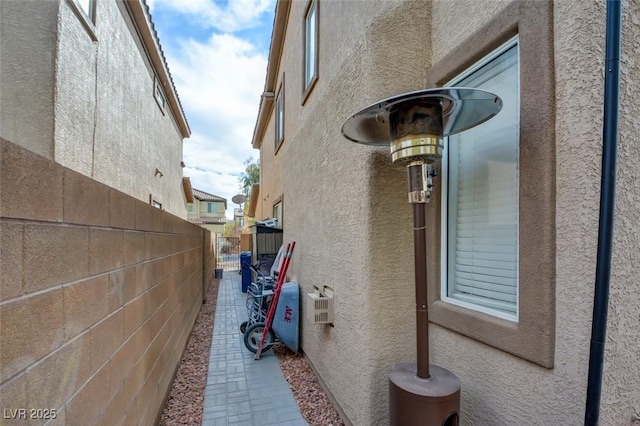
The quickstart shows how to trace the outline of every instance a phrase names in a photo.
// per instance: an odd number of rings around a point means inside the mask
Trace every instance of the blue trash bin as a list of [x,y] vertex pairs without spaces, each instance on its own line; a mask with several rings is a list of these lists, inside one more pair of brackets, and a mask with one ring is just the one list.
[[240,258],[242,278],[242,292],[246,293],[247,292],[251,282],[252,275],[250,267],[251,261],[251,252],[245,251],[240,253]]

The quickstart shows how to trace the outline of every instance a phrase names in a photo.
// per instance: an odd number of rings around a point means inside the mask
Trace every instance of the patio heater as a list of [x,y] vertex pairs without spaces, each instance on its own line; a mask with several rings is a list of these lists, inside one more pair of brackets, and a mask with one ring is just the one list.
[[454,374],[445,369],[429,363],[429,355],[425,203],[429,202],[436,170],[432,165],[441,159],[443,146],[442,138],[469,129],[486,121],[497,114],[502,107],[502,100],[494,94],[478,89],[452,87],[421,90],[398,95],[377,102],[361,110],[345,121],[342,127],[342,133],[347,139],[362,144],[379,146],[390,145],[392,163],[406,165],[408,182],[408,202],[413,205],[417,354],[417,363],[401,363],[392,367],[389,374],[389,399],[390,425],[437,425],[454,426],[458,424],[460,397],[460,381]]

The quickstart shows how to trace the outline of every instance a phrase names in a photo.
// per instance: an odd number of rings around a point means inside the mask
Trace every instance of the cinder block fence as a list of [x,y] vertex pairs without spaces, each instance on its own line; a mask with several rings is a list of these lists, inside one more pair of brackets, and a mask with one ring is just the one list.
[[43,424],[55,417],[51,424],[86,425],[153,424],[157,421],[172,380],[215,268],[214,247],[209,231],[160,210],[4,140],[1,141],[0,197],[0,384],[0,424]]

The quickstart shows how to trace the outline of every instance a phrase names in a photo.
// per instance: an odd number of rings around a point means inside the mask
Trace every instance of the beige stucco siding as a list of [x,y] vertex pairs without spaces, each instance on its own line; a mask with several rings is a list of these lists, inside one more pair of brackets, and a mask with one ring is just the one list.
[[[55,127],[54,133],[56,142],[54,161],[90,177],[94,177],[94,161],[97,165],[102,159],[94,159],[94,134],[96,117],[98,116],[97,87],[98,74],[104,72],[98,69],[98,51],[104,47],[93,41],[77,16],[66,1],[61,1],[60,6],[60,14],[58,18],[58,39],[56,64]],[[99,15],[102,22],[104,17]]]
[[602,411],[602,425],[605,421],[615,424],[634,424],[629,421],[630,412],[640,416],[640,340],[638,331],[640,327],[640,279],[640,179],[640,119],[640,61],[640,4],[636,1],[623,2],[624,13],[623,18],[621,72],[621,100],[615,223],[608,325],[603,380]]
[[155,74],[132,22],[128,8],[144,7],[138,4],[109,1],[96,1],[95,25],[90,22],[76,4],[68,0],[38,2],[28,1],[3,1],[0,6],[2,15],[1,44],[0,136],[147,203],[151,197],[162,204],[162,208],[182,218],[186,218],[181,169],[183,133],[179,128],[175,117],[183,117],[170,111],[169,87],[165,90],[166,106],[162,111],[154,97]]
[[[431,333],[433,361],[455,372],[462,380],[462,407],[464,424],[551,424],[562,418],[565,424],[583,424],[597,239],[601,150],[604,47],[604,3],[580,4],[573,2],[556,2],[554,8],[556,99],[556,195],[557,199],[556,328],[555,369],[547,370],[432,324]],[[629,241],[637,240],[638,228],[629,225],[633,209],[630,202],[639,192],[636,184],[631,184],[631,175],[637,180],[638,160],[624,154],[625,150],[638,150],[626,136],[637,130],[637,124],[623,118],[621,122],[621,142],[616,233],[608,341],[605,367],[601,424],[630,424],[634,406],[639,400],[640,371],[637,366],[638,339],[629,335],[630,330],[637,330],[640,322],[637,306],[638,284],[629,277],[638,272],[637,251]],[[478,29],[498,2],[468,3],[454,7],[449,3],[435,2],[433,28],[434,61],[455,47],[458,40],[450,30],[452,21],[460,28]],[[628,36],[640,34],[636,25],[632,30],[627,17],[625,48],[629,59],[638,51],[637,42]],[[638,89],[637,83],[628,78],[633,64],[627,61],[627,73],[623,72],[623,93]],[[623,110],[637,104],[637,99],[622,96]],[[625,298],[625,294],[636,294],[634,299]],[[634,15],[628,9],[626,17]]]
[[[292,2],[281,70],[285,68],[287,89],[293,92],[287,99],[287,128],[284,175],[285,241],[298,241],[290,269],[291,278],[299,282],[303,293],[311,292],[314,286],[331,286],[335,292],[335,320],[332,327],[302,323],[302,342],[305,352],[353,424],[381,424],[386,417],[386,373],[390,364],[414,356],[414,330],[411,252],[410,208],[405,202],[405,169],[391,166],[386,149],[373,150],[346,141],[340,134],[341,122],[356,110],[379,98],[401,91],[424,88],[424,66],[429,57],[428,32],[428,4],[421,2],[380,2],[374,9],[365,2],[319,3],[320,28],[319,80],[302,107],[301,59],[302,19],[305,9],[305,2]],[[423,41],[415,46],[403,42],[409,34]],[[377,51],[372,57],[364,53],[370,49]],[[355,15],[358,21],[367,25],[353,25]]]
[[[272,215],[270,198],[284,192],[286,222],[284,240],[297,242],[289,277],[301,283],[303,296],[315,286],[334,288],[335,318],[333,326],[313,325],[304,319],[301,325],[303,350],[350,421],[356,425],[384,425],[388,423],[387,371],[397,362],[415,360],[415,332],[411,208],[406,202],[405,170],[391,165],[387,149],[360,146],[346,141],[339,132],[342,122],[357,110],[383,97],[425,87],[427,71],[516,1],[437,1],[429,2],[392,1],[370,2],[319,2],[319,80],[302,106],[302,21],[307,2],[292,2],[278,75],[286,74],[285,141],[275,158],[273,154],[273,115],[266,129],[261,151],[261,190],[257,219]],[[555,176],[538,176],[556,183],[525,188],[522,194],[548,187],[554,194],[555,225],[552,252],[555,259],[555,327],[540,332],[556,336],[551,368],[546,368],[443,327],[430,324],[431,361],[454,372],[462,382],[462,425],[508,424],[583,424],[586,392],[597,240],[601,164],[605,2],[580,3],[564,1],[553,3],[553,91],[555,144],[548,154]],[[608,329],[600,424],[631,426],[634,411],[640,409],[640,370],[638,366],[640,315],[638,308],[640,264],[640,213],[640,146],[637,141],[640,126],[635,119],[640,113],[640,66],[635,59],[640,53],[640,5],[624,2],[621,113],[615,236]],[[527,70],[521,77],[535,83],[536,73],[529,56]],[[435,203],[427,205],[427,221],[439,218]],[[531,42],[531,33],[520,40],[523,45]]]
[[3,138],[22,145],[44,157],[53,159],[53,109],[54,77],[55,59],[53,55],[55,48],[56,17],[58,10],[58,2],[51,1],[43,2],[24,2],[20,0],[0,1],[0,131]]
[[[260,187],[259,200],[255,215],[256,219],[260,220],[273,217],[273,205],[275,200],[282,195],[284,190],[283,183],[284,165],[283,158],[290,145],[295,143],[290,135],[291,119],[293,116],[291,112],[293,108],[289,100],[285,107],[285,139],[277,153],[275,151],[275,130],[273,118],[275,114],[272,114],[272,118],[266,128],[265,137],[260,155],[260,165],[267,165],[268,169],[266,174],[262,166],[260,173]],[[284,209],[289,207],[285,204]],[[285,90],[288,88],[285,83]]]
[[[138,47],[127,25],[128,16],[126,11],[121,11],[116,2],[96,2],[96,36],[98,41],[94,42],[68,3],[62,1],[61,6],[58,48],[56,110],[56,161],[81,172],[126,193],[148,202],[150,193],[168,211],[180,217],[186,218],[181,182],[182,138],[173,121],[168,104],[164,113],[154,99],[154,74]],[[155,175],[156,168],[160,170],[163,176]]]

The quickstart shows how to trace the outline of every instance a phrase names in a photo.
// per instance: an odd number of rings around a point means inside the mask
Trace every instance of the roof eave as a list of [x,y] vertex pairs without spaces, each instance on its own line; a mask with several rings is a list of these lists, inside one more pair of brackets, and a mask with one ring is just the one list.
[[259,111],[252,139],[252,147],[255,149],[260,149],[270,114],[273,108],[274,102],[274,96],[266,97],[265,94],[270,93],[275,93],[275,88],[284,41],[291,3],[291,0],[277,0],[270,46],[264,90],[260,100]]
[[150,16],[145,0],[130,0],[124,2],[135,24],[142,42],[144,45],[153,67],[167,95],[167,100],[170,106],[181,134],[184,139],[190,137],[191,132],[166,62],[162,48],[159,42],[158,36]]
[[247,215],[252,218],[255,217],[255,212],[257,207],[260,189],[260,187],[259,183],[257,183],[252,185],[251,189],[251,193],[248,211],[247,210]]
[[183,189],[185,194],[186,201],[189,203],[193,203],[194,201],[194,196],[193,191],[189,177],[183,177],[183,182],[182,180],[183,185]]

